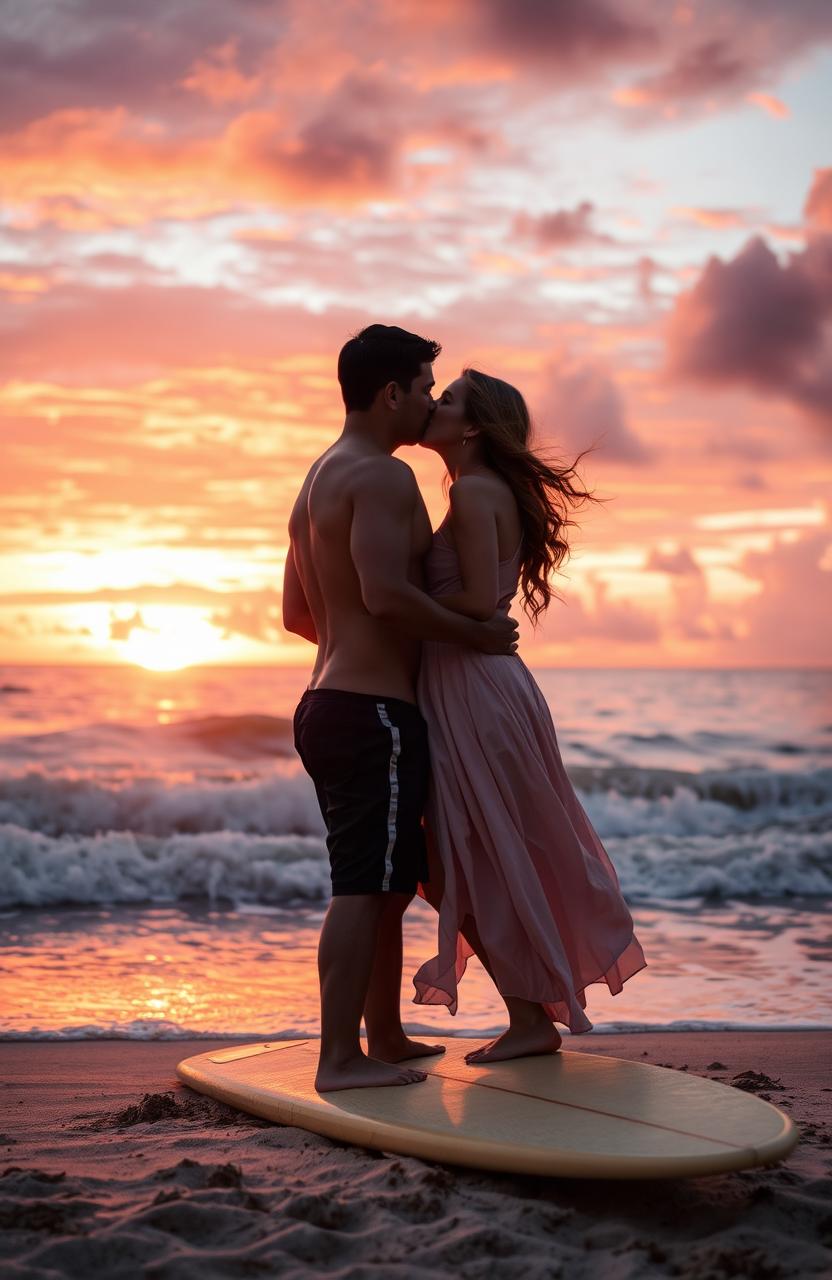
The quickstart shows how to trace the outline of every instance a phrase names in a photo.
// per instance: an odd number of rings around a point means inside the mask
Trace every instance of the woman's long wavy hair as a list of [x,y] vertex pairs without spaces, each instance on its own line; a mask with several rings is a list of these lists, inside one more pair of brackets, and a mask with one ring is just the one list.
[[479,430],[484,462],[507,481],[518,504],[523,531],[520,579],[523,607],[535,627],[553,598],[560,598],[549,581],[571,553],[564,531],[578,522],[570,519],[570,511],[588,501],[602,502],[582,487],[575,468],[588,450],[583,451],[571,466],[551,465],[530,447],[531,421],[527,406],[520,392],[504,381],[467,367],[462,371],[466,382],[465,415],[470,425]]

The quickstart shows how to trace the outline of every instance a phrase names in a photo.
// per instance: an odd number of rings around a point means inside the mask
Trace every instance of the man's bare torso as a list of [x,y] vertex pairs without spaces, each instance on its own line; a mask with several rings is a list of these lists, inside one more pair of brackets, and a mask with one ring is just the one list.
[[[371,615],[365,607],[358,573],[351,549],[351,535],[356,492],[360,489],[365,502],[369,486],[385,483],[386,468],[403,466],[396,460],[361,450],[341,440],[314,462],[298,495],[289,524],[295,561],[318,636],[318,652],[309,688],[329,688],[415,700],[415,689],[421,642]],[[409,581],[420,588],[423,584],[422,561],[430,547],[432,533],[428,515],[414,482],[414,498],[411,516]]]

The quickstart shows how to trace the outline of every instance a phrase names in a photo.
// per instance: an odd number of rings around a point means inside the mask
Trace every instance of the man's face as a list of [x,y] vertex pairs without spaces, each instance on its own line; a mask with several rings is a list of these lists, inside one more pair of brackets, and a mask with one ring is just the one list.
[[465,433],[470,427],[466,415],[465,404],[468,387],[465,376],[460,376],[446,388],[435,402],[435,408],[426,431],[420,443],[427,448],[440,449],[451,446],[456,447],[461,444]]
[[435,406],[432,394],[434,383],[432,364],[423,363],[420,372],[413,380],[410,392],[404,396],[402,407],[406,410],[401,425],[407,432],[407,440],[402,443],[414,444],[418,443],[426,431]]

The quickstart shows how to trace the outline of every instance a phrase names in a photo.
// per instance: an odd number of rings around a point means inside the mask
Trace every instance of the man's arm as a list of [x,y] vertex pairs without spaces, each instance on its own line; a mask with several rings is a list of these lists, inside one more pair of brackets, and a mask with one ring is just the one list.
[[315,644],[319,643],[314,622],[297,568],[292,541],[290,540],[285,565],[282,601],[283,625],[286,630],[299,635]]
[[503,654],[513,652],[516,647],[516,622],[502,617],[480,622],[443,608],[408,580],[414,510],[418,495],[415,479],[408,466],[397,459],[383,459],[368,466],[354,493],[350,546],[352,558],[359,578],[364,604],[370,614],[418,638],[462,644],[484,652]]

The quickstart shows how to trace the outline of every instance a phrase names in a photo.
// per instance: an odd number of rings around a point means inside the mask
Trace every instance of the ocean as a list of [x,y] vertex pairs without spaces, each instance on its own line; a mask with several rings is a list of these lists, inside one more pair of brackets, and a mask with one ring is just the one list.
[[[245,1036],[289,1037],[318,1031],[316,942],[328,898],[328,864],[314,792],[293,751],[290,720],[308,672],[292,668],[196,668],[160,673],[132,667],[0,667],[0,1038],[42,1038]],[[534,672],[552,711],[565,764],[619,874],[649,965],[614,999],[602,985],[589,988],[587,1011],[597,1030],[832,1027],[832,672],[813,670],[549,670]],[[462,982],[458,1014],[411,1004],[411,973],[434,951],[435,915],[418,899],[406,915],[402,1013],[408,1030],[434,1034],[492,1034],[504,1026],[501,1002],[475,959]]]

